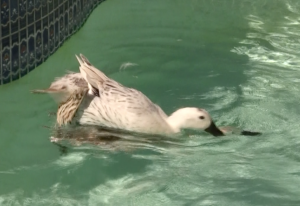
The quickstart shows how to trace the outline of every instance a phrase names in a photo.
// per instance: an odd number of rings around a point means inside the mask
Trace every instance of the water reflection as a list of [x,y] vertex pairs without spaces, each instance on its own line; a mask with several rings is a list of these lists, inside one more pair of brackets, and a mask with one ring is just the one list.
[[[262,64],[283,68],[299,70],[300,60],[297,58],[300,53],[300,48],[299,35],[300,28],[299,24],[300,18],[298,10],[300,6],[298,1],[287,1],[284,6],[284,2],[276,8],[276,11],[280,13],[287,8],[291,12],[287,12],[283,15],[276,16],[273,20],[265,18],[265,15],[263,15],[257,11],[252,11],[253,13],[245,16],[248,22],[249,30],[246,35],[247,38],[240,41],[241,45],[231,50],[239,55],[243,54],[248,56],[251,63]],[[275,13],[272,14],[274,18]]]
[[85,149],[89,149],[93,150],[97,149],[113,151],[117,151],[132,152],[136,150],[150,150],[161,154],[165,153],[166,149],[171,147],[174,148],[196,147],[201,145],[193,141],[188,142],[189,138],[191,141],[196,134],[192,131],[185,131],[185,132],[171,137],[165,136],[146,134],[142,134],[125,131],[94,126],[77,126],[75,127],[61,127],[52,129],[52,135],[50,141],[57,145],[62,153],[67,152],[67,147],[73,148],[77,150]]
[[[244,38],[240,40],[238,45],[231,50],[231,52],[248,57],[249,70],[245,70],[244,73],[247,77],[247,81],[239,86],[242,92],[241,96],[247,100],[247,104],[245,104],[240,108],[235,110],[239,115],[243,121],[249,120],[249,114],[255,112],[256,114],[251,121],[258,126],[258,124],[265,128],[277,131],[280,128],[275,125],[286,125],[281,128],[293,133],[297,117],[300,113],[300,109],[295,109],[298,101],[295,97],[299,96],[300,88],[299,82],[300,78],[299,69],[300,71],[300,44],[299,40],[300,28],[299,23],[300,19],[299,12],[300,5],[298,1],[274,1],[274,8],[276,12],[269,12],[264,14],[261,10],[250,10],[251,13],[244,16],[247,21],[249,29]],[[271,6],[271,1],[267,1],[267,5]]]

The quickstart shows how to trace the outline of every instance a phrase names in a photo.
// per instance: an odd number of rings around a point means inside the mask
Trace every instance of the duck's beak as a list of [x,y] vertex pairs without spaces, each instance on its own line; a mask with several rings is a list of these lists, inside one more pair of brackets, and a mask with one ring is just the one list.
[[244,130],[241,132],[241,135],[250,136],[255,136],[263,134],[260,132],[255,132]]
[[205,128],[205,131],[213,135],[214,136],[224,136],[224,133],[217,127],[213,121],[212,121],[210,125],[206,130]]

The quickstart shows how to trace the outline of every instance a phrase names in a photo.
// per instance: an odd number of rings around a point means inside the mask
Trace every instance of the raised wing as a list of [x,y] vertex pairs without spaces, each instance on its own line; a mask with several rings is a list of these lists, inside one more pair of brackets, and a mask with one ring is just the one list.
[[132,88],[130,88],[126,87],[115,81],[110,79],[106,81],[103,85],[102,89],[100,92],[100,96],[104,102],[106,102],[116,109],[117,110],[119,109],[123,111],[126,111],[131,113],[135,113],[138,115],[140,115],[144,113],[155,113],[159,112],[155,104],[151,103],[153,102],[147,98],[144,94],[139,91]]

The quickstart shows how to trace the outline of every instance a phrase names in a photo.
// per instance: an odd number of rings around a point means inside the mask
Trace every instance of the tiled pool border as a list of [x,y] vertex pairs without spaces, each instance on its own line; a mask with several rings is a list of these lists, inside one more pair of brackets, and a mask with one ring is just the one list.
[[105,0],[0,0],[1,4],[1,10],[0,20],[1,24],[0,35],[1,42],[0,69],[0,85],[8,83],[18,79],[27,74],[47,59],[52,54],[73,34],[81,27],[95,7]]

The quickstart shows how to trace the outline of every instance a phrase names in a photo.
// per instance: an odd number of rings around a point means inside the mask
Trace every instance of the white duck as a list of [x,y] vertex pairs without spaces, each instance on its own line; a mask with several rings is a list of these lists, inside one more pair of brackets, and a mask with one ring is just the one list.
[[169,116],[166,115],[159,106],[155,104],[139,91],[126,87],[115,81],[109,78],[103,73],[92,65],[86,57],[80,54],[80,57],[76,56],[80,64],[80,76],[79,73],[68,74],[52,83],[48,90],[34,90],[35,93],[49,93],[56,94],[55,96],[60,105],[57,114],[57,121],[59,125],[76,122],[82,125],[94,125],[142,133],[166,135],[170,135],[178,133],[183,129],[188,129],[203,130],[215,136],[223,136],[224,134],[215,124],[206,110],[194,107],[182,108],[176,111]]

